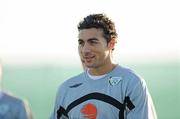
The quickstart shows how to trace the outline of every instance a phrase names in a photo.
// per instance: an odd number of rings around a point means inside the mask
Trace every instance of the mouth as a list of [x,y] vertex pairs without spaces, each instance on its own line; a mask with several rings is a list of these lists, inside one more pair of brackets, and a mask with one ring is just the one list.
[[87,56],[82,58],[84,59],[82,60],[84,64],[85,62],[89,63],[96,57],[94,56]]

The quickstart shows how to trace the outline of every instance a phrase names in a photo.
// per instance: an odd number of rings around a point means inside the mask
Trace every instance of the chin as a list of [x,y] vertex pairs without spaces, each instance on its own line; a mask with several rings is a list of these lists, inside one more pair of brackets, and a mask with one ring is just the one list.
[[93,66],[90,64],[85,64],[84,66],[87,68],[91,68]]
[[84,66],[87,68],[95,68],[97,67],[93,64],[88,64]]
[[85,65],[86,68],[92,68],[92,66],[90,65]]

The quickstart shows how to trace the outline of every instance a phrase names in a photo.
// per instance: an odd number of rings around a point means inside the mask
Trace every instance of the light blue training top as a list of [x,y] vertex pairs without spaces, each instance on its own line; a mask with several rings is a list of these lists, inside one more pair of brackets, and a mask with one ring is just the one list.
[[19,98],[16,97],[11,95],[12,94],[6,93],[8,92],[1,91],[0,94],[1,92],[0,99],[0,119],[32,119],[32,113],[27,103],[27,102],[24,101]]
[[121,67],[122,66],[117,65],[112,71],[106,74],[103,78],[96,80],[91,79],[87,74],[87,71],[80,74],[65,81],[59,88],[57,92],[54,110],[50,118],[51,119],[157,119],[157,118],[153,103],[145,82],[145,81],[129,69]]

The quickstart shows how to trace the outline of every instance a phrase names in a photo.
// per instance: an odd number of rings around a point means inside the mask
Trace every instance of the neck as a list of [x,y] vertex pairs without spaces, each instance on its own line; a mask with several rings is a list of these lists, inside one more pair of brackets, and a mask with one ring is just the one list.
[[98,75],[96,76],[101,75],[102,75],[106,74],[110,72],[115,68],[117,64],[111,63],[109,64],[108,64],[101,66],[97,68],[91,68],[89,69],[89,73],[92,75]]

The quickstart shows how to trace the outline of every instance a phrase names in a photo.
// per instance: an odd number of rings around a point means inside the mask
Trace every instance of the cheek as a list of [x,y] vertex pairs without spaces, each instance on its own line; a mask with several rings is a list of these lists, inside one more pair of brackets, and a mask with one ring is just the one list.
[[82,54],[79,50],[79,56],[82,57]]
[[82,48],[78,47],[78,53],[81,54],[81,49]]
[[103,49],[103,51],[99,53],[99,58],[104,59],[106,59],[107,58],[109,53],[107,52],[109,51],[104,51]]
[[80,50],[78,50],[79,57],[82,58],[83,58],[82,51]]
[[95,55],[96,53],[96,59],[102,61],[103,58],[104,60],[103,56],[104,58],[104,53],[100,52],[96,52]]

